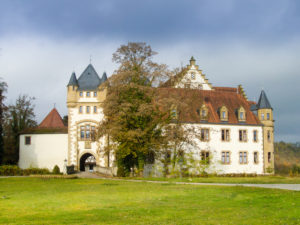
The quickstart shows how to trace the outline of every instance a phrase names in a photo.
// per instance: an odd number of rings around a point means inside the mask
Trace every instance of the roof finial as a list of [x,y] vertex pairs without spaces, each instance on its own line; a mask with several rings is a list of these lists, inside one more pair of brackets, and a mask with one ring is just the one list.
[[54,103],[54,108],[56,108],[56,103]]
[[190,65],[195,65],[195,61],[196,61],[193,56],[192,56],[190,60]]
[[90,65],[92,61],[92,55],[90,53]]

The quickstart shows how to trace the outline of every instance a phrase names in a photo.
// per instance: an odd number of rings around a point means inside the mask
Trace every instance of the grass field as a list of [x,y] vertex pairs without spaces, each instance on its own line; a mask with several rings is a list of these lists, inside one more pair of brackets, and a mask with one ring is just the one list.
[[242,184],[246,183],[257,184],[300,184],[300,176],[296,177],[282,176],[268,176],[246,177],[219,177],[214,176],[210,177],[206,177],[184,178],[157,178],[153,177],[145,178],[125,178],[128,179],[149,180],[159,181],[178,182],[187,182],[206,183],[227,183]]
[[0,183],[0,224],[7,224],[300,224],[300,192],[255,188],[202,186],[166,184],[139,183],[124,181],[114,181],[90,179],[51,179],[29,178],[1,178]]

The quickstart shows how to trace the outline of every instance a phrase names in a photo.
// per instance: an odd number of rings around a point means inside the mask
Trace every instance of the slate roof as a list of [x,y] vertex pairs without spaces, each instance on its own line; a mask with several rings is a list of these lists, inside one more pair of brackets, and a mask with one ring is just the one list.
[[257,105],[257,109],[272,109],[271,105],[267,97],[265,92],[264,91],[263,89],[261,92],[261,94]]
[[66,86],[78,86],[78,83],[75,72],[73,72],[69,81],[68,85]]
[[52,110],[39,125],[38,128],[65,128],[63,121],[61,117],[56,109],[57,108],[53,108]]
[[[204,103],[208,109],[208,117],[207,121],[202,121],[205,123],[230,124],[257,125],[261,125],[260,121],[254,113],[250,109],[252,102],[247,101],[242,95],[237,92],[235,88],[218,88],[215,90],[201,90],[195,89],[173,88],[159,88],[157,101],[161,101],[160,107],[163,107],[168,98],[175,98],[179,101],[181,105],[181,109],[178,109],[179,117],[182,122],[191,123],[197,123],[201,122],[200,117],[197,112]],[[222,122],[218,112],[221,106],[225,106],[228,110],[228,122]],[[237,110],[241,106],[246,110],[246,121],[242,123],[238,121]]]
[[83,72],[78,79],[78,90],[96,90],[98,87],[102,82],[102,81],[99,77],[92,64],[89,64],[85,70]]

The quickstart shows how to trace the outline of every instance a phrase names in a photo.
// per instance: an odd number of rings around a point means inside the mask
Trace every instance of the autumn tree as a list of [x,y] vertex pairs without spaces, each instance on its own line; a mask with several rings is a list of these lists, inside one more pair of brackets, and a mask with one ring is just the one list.
[[37,124],[35,119],[34,106],[33,102],[35,98],[25,95],[20,95],[16,100],[15,104],[7,106],[8,108],[5,120],[5,152],[4,150],[5,155],[4,160],[6,164],[17,164],[19,159],[19,136],[20,132],[28,128],[36,127]]
[[138,168],[141,172],[145,163],[153,161],[154,156],[162,137],[162,126],[164,123],[164,114],[160,111],[158,106],[152,103],[157,90],[152,86],[157,86],[159,82],[167,78],[170,73],[167,69],[166,65],[153,62],[152,57],[156,54],[147,43],[128,43],[128,45],[122,45],[113,55],[113,61],[119,64],[119,68],[114,73],[109,80],[108,90],[106,99],[103,105],[105,119],[100,125],[99,136],[107,135],[113,144],[114,150],[116,156],[119,176],[127,176],[132,168]]
[[3,128],[4,120],[3,115],[5,107],[4,102],[4,97],[5,99],[4,92],[5,92],[7,88],[7,84],[4,82],[0,80],[0,166],[3,162],[4,150],[3,133]]

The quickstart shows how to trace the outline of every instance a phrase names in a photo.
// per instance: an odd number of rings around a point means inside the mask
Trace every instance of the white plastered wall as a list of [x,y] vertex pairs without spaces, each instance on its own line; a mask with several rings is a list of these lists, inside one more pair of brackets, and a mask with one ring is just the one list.
[[[201,141],[197,138],[195,138],[196,146],[187,148],[186,151],[191,152],[194,158],[200,160],[200,156],[201,150],[210,152],[211,161],[210,166],[208,172],[221,174],[228,173],[250,173],[263,174],[263,132],[261,126],[233,125],[223,125],[199,124],[191,125],[187,125],[188,126],[194,127],[196,132],[201,128],[208,128],[210,131],[210,140],[207,142]],[[230,164],[221,164],[221,157],[222,151],[230,151]],[[239,151],[246,151],[248,154],[248,164],[239,164]],[[221,129],[230,129],[230,142],[225,142],[221,140]],[[247,142],[239,142],[239,130],[247,130]],[[253,140],[253,130],[257,130],[257,135],[258,139],[256,143]],[[256,165],[254,162],[254,152],[258,152],[258,162]]]
[[[48,168],[51,172],[55,165],[58,165],[62,173],[64,167],[64,160],[67,159],[68,147],[68,134],[20,134],[19,168],[25,169],[31,167]],[[31,139],[31,145],[25,145],[25,137],[30,135]]]

